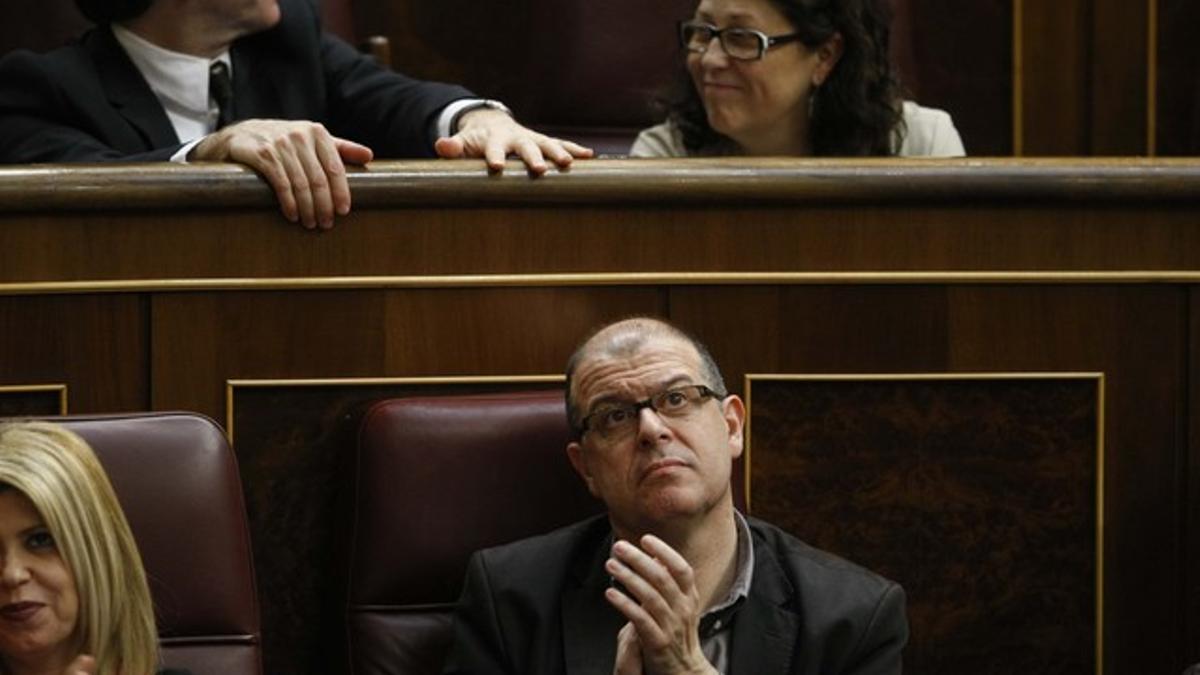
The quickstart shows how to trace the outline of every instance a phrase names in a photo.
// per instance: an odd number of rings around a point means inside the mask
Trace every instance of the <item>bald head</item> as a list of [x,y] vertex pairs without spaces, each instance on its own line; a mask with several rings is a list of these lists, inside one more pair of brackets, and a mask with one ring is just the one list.
[[566,410],[570,427],[576,436],[580,436],[583,413],[577,406],[574,378],[576,371],[583,365],[597,358],[614,359],[629,359],[639,353],[652,341],[673,340],[687,344],[695,351],[700,368],[700,373],[708,387],[722,393],[726,392],[725,384],[718,368],[707,348],[696,338],[682,329],[660,319],[649,317],[634,317],[603,326],[588,336],[569,358],[566,368]]

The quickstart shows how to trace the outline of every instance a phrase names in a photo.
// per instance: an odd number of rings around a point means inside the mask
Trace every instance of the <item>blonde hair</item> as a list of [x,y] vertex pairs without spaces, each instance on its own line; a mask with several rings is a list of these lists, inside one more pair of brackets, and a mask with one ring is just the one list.
[[75,636],[81,651],[96,657],[99,675],[150,675],[157,670],[159,658],[157,633],[147,578],[132,533],[106,474],[91,448],[82,438],[60,426],[42,421],[0,424],[0,486],[7,485],[25,495],[39,512],[74,578],[80,604]]

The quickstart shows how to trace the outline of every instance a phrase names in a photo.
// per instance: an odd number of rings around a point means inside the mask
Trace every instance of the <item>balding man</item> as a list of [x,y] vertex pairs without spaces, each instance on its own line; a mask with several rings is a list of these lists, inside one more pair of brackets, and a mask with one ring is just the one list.
[[730,482],[732,463],[742,453],[745,408],[739,397],[728,394],[718,368],[702,343],[660,319],[638,318],[611,324],[586,339],[567,365],[567,412],[576,439],[565,450],[590,491],[605,503],[608,513],[548,534],[477,553],[471,561],[456,616],[454,645],[446,671],[455,675],[648,674],[823,675],[899,673],[907,632],[904,592],[897,584],[802,542],[771,525],[742,515],[734,509]]
[[313,0],[75,0],[83,13],[98,24],[80,42],[43,55],[18,50],[0,61],[0,163],[176,160],[237,162],[255,170],[272,186],[284,216],[308,227],[331,227],[335,216],[349,213],[351,202],[345,167],[380,157],[485,157],[491,170],[502,170],[507,153],[519,154],[534,175],[547,171],[547,158],[561,167],[592,153],[586,147],[538,134],[516,123],[501,103],[476,98],[462,87],[414,80],[387,70],[321,29]]

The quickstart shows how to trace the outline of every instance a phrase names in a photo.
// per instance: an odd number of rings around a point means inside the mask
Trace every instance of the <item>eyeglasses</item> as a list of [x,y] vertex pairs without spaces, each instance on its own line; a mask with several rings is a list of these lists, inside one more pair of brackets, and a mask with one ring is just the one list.
[[591,430],[605,440],[611,441],[625,437],[636,431],[639,423],[639,414],[642,409],[649,408],[665,419],[675,419],[687,417],[709,398],[723,399],[728,395],[716,392],[704,385],[689,385],[668,389],[642,401],[623,404],[604,405],[595,410],[583,419],[581,425],[580,438]]
[[770,37],[758,30],[735,27],[720,29],[710,24],[693,21],[682,21],[678,24],[680,44],[685,50],[695,53],[705,53],[714,38],[718,38],[723,49],[729,58],[737,60],[750,61],[762,59],[768,50],[775,46],[800,40],[799,33]]

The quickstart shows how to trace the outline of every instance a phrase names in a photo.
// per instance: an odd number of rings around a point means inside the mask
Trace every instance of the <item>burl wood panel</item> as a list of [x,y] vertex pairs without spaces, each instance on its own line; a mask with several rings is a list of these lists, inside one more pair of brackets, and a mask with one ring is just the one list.
[[1097,490],[1099,385],[1097,379],[984,379],[961,380],[809,381],[751,381],[750,435],[751,510],[817,546],[846,557],[901,583],[908,593],[911,638],[905,654],[906,671],[924,673],[1096,673]]
[[555,388],[560,384],[515,382],[509,383],[332,385],[328,386],[278,386],[234,388],[233,396],[233,442],[244,486],[262,612],[264,673],[317,674],[329,673],[326,634],[343,629],[338,623],[345,615],[329,605],[337,591],[328,587],[332,574],[334,535],[343,524],[335,521],[341,463],[354,450],[359,419],[374,401],[408,395],[439,395]]

